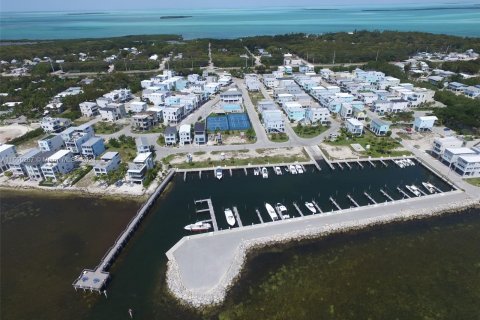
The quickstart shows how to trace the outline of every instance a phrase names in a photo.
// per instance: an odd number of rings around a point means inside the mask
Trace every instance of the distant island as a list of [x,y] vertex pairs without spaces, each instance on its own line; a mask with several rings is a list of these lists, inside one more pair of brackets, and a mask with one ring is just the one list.
[[190,18],[193,16],[186,16],[178,15],[176,16],[161,16],[160,19],[179,19]]

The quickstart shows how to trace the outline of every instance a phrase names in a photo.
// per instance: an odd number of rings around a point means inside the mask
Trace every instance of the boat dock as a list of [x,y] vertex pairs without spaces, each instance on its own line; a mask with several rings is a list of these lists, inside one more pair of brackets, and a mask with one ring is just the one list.
[[380,192],[387,198],[391,201],[394,201],[394,199],[387,193],[382,189],[380,189]]
[[341,166],[341,162],[337,162],[337,164],[340,168],[342,171],[344,169],[342,165]]
[[304,215],[301,210],[295,202],[294,201],[293,205],[296,209],[297,211],[300,215],[301,216],[303,217]]
[[350,196],[350,194],[347,194],[347,198],[357,207],[359,207],[359,204],[353,199],[354,198]]
[[234,206],[233,208],[233,212],[237,221],[237,223],[239,227],[243,227],[242,220],[241,222],[240,216],[238,212],[237,207]]
[[312,200],[312,203],[319,212],[319,213],[323,213],[323,212],[319,206],[316,202],[317,201]]
[[255,209],[257,215],[259,219],[261,224],[265,223],[264,222],[261,215],[259,210],[257,209]]
[[329,199],[332,203],[338,210],[342,210],[342,209],[332,197],[329,198]]
[[386,167],[388,167],[388,164],[381,159],[380,158],[380,162]]
[[201,204],[206,202],[209,208],[196,211],[197,213],[201,212],[205,212],[208,211],[210,215],[214,231],[218,231],[218,225],[216,219],[212,202],[210,198],[206,199],[203,199],[194,201],[195,204]]
[[351,170],[352,169],[351,165],[347,162],[345,162],[346,166]]
[[397,189],[402,195],[403,193],[403,196],[407,198],[411,198],[408,194],[399,187],[397,187]]
[[359,161],[356,161],[357,164],[363,169],[364,168],[363,164]]
[[319,160],[324,159],[324,157],[320,150],[318,146],[311,146],[307,147],[308,146],[304,147],[305,152],[308,154],[312,161],[312,162],[318,170],[319,171],[321,171],[321,168],[319,164],[318,163]]
[[377,202],[366,192],[364,192],[364,194],[373,204],[377,204]]
[[117,239],[112,247],[110,247],[95,269],[84,269],[78,278],[72,284],[75,290],[80,289],[94,291],[101,293],[105,286],[109,278],[108,270],[129,240],[133,235],[135,231],[139,226],[141,222],[162,192],[175,174],[175,170],[170,170],[170,171],[162,182],[138,211],[136,215],[131,219],[127,226]]
[[377,166],[370,160],[367,161],[369,162],[371,166],[375,168]]
[[427,194],[427,193],[423,191],[420,187],[417,187],[418,191],[423,195],[426,196]]

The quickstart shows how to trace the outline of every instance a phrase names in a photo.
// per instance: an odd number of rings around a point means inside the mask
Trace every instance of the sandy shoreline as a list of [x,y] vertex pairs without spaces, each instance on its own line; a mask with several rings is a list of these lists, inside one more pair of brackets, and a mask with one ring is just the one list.
[[319,227],[307,228],[303,230],[297,230],[273,236],[259,237],[254,239],[242,240],[235,249],[234,257],[227,271],[221,278],[215,287],[205,290],[201,289],[193,290],[185,287],[184,282],[181,275],[180,268],[173,254],[167,254],[169,257],[166,276],[168,291],[182,303],[195,308],[200,308],[218,304],[223,302],[230,288],[236,284],[240,277],[245,264],[248,263],[248,256],[252,251],[257,250],[274,245],[285,244],[296,241],[309,240],[318,240],[324,237],[335,234],[364,229],[371,227],[388,224],[429,218],[448,213],[458,212],[470,208],[480,206],[478,199],[470,199],[466,201],[460,201],[426,208],[418,210],[416,209],[400,210],[400,212],[387,214],[373,218],[367,218],[323,225]]

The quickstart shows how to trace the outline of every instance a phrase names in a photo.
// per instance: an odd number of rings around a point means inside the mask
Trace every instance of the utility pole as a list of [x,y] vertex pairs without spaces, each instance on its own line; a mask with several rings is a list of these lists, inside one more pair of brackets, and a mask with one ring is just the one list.
[[377,62],[378,60],[379,54],[379,50],[377,50],[376,59]]

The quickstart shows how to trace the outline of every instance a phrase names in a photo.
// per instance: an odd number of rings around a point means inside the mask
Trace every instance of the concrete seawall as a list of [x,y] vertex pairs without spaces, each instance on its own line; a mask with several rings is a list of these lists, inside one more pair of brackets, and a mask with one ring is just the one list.
[[244,265],[249,251],[256,248],[297,240],[321,237],[335,233],[364,228],[370,226],[392,222],[423,218],[438,215],[445,212],[474,206],[479,204],[478,198],[472,199],[459,189],[451,192],[426,196],[421,198],[409,199],[326,213],[288,220],[268,223],[230,230],[185,237],[172,247],[166,254],[169,259],[167,273],[167,284],[170,292],[182,302],[194,307],[201,307],[221,303],[224,299],[229,289],[239,276]]

